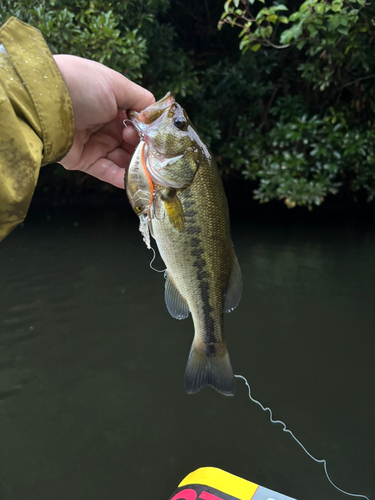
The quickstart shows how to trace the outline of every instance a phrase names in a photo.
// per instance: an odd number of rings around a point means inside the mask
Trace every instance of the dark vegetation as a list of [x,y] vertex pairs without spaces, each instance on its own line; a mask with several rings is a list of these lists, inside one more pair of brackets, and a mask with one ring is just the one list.
[[[43,3],[34,0],[0,1],[0,23],[12,14],[39,28],[44,35],[53,53],[68,53],[98,60],[149,88],[159,99],[170,89],[188,112],[195,126],[213,151],[229,190],[230,199],[241,196],[265,202],[281,199],[290,209],[300,204],[311,209],[326,200],[364,204],[375,197],[375,60],[374,56],[375,6],[362,0],[305,1],[289,0],[278,3],[265,0],[189,0],[129,0],[117,1],[57,0]],[[93,201],[119,196],[115,189],[80,173],[65,172],[61,166],[43,168],[37,195],[69,202],[90,196]]]

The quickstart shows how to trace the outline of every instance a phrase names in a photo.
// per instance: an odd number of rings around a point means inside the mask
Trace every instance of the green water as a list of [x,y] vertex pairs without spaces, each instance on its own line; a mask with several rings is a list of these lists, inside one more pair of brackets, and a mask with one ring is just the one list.
[[[133,213],[117,210],[36,211],[0,245],[0,499],[5,500],[73,500],[168,499],[183,477],[200,466],[215,466],[300,500],[348,498],[333,489],[324,476],[323,467],[311,461],[279,426],[270,424],[266,413],[248,400],[246,387],[239,379],[235,398],[225,398],[209,388],[194,396],[184,394],[183,375],[193,333],[191,318],[180,322],[170,317],[163,302],[164,276],[149,270],[150,253],[142,242]],[[264,223],[243,220],[232,223],[233,238],[242,269],[245,290],[239,308],[226,317],[225,329],[234,370],[248,378],[254,397],[273,409],[274,418],[282,419],[315,457],[327,459],[330,476],[341,488],[375,497],[374,359],[375,355],[375,231],[370,228],[340,225],[272,224],[272,218]]]

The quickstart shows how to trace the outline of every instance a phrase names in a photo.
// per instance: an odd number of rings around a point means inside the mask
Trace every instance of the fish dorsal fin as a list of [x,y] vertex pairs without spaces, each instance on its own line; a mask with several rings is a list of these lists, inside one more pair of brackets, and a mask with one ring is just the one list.
[[224,304],[224,312],[227,313],[233,311],[237,306],[241,298],[242,290],[242,281],[241,270],[236,256],[234,256],[232,272],[230,277],[227,291],[225,295]]
[[178,197],[175,190],[171,188],[163,188],[162,192],[161,197],[163,201],[168,218],[172,225],[177,231],[181,232],[184,228],[184,214],[181,202]]
[[187,303],[181,295],[170,277],[166,271],[165,294],[165,298],[166,306],[171,316],[177,319],[184,319],[188,317],[189,313],[189,308]]

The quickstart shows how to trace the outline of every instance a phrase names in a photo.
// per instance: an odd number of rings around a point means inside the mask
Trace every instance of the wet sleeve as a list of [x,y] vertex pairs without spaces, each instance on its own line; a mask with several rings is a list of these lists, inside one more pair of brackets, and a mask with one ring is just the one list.
[[24,220],[37,182],[40,167],[46,164],[56,162],[66,155],[73,143],[74,127],[72,104],[65,84],[54,60],[40,32],[15,18],[10,18],[0,29],[0,240],[4,238],[11,230]]

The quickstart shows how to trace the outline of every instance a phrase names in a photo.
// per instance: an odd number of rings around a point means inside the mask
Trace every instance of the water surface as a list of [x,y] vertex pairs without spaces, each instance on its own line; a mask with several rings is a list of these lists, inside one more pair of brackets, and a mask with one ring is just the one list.
[[[200,466],[216,466],[297,499],[344,499],[327,481],[321,465],[313,463],[279,426],[270,424],[266,413],[248,400],[246,386],[238,380],[235,398],[223,397],[208,387],[194,397],[184,394],[183,375],[193,333],[192,320],[178,321],[170,317],[163,302],[164,276],[148,269],[151,255],[141,240],[134,214],[120,209],[60,211],[35,212],[0,245],[0,496],[2,500],[58,500],[167,499],[183,477]],[[279,224],[239,221],[232,224],[233,238],[243,272],[244,292],[239,308],[226,317],[225,329],[234,370],[248,378],[254,397],[273,409],[274,417],[282,419],[316,458],[326,458],[332,479],[342,488],[375,497],[375,441],[374,418],[375,231],[354,226]]]

